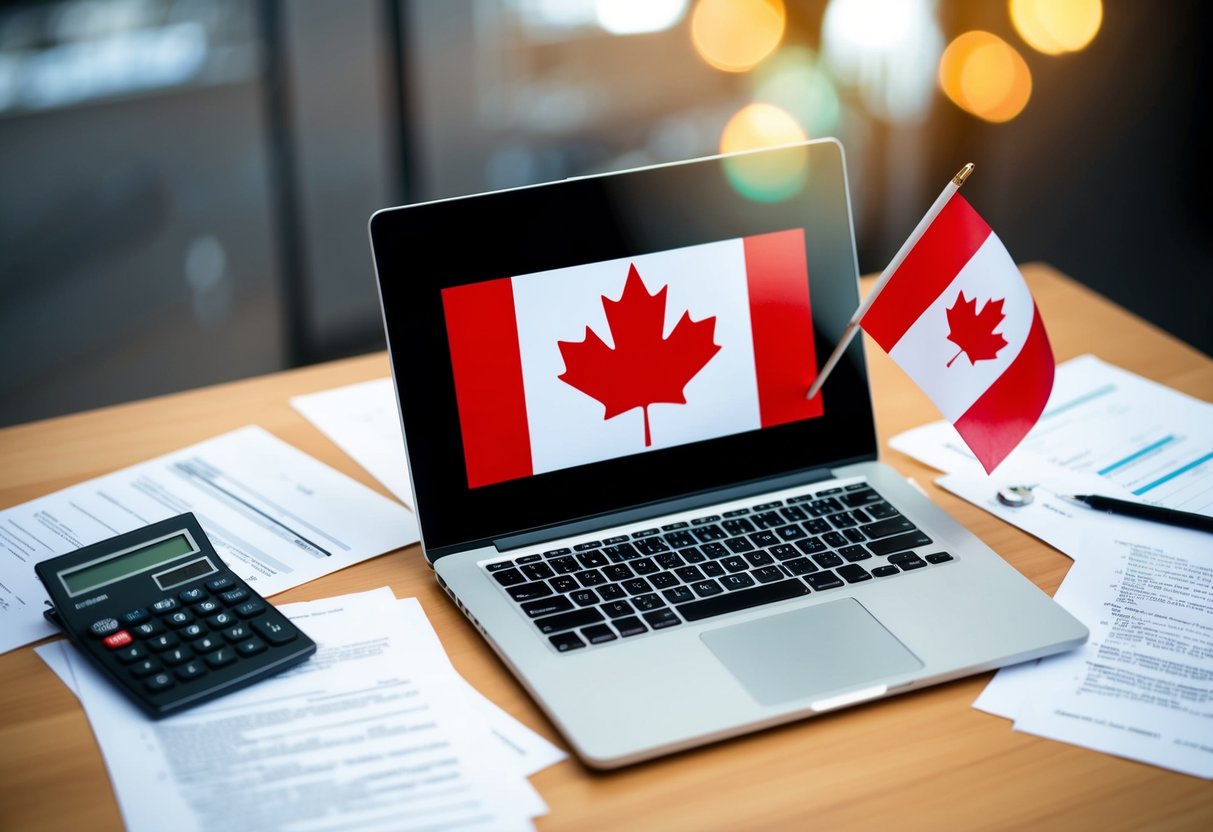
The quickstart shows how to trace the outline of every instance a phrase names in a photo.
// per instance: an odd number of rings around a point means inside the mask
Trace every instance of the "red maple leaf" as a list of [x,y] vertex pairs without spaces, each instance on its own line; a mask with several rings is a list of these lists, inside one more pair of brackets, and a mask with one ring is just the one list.
[[613,301],[602,295],[602,302],[615,348],[608,347],[587,325],[584,340],[579,342],[557,341],[567,370],[557,378],[605,405],[604,421],[637,407],[643,408],[646,447],[652,444],[648,408],[653,403],[685,404],[684,387],[721,348],[714,343],[715,316],[693,322],[686,311],[667,337],[663,336],[668,285],[654,295],[649,294],[636,269],[631,265],[620,299]]
[[1005,317],[1003,310],[1004,299],[986,301],[979,314],[976,307],[976,299],[966,299],[962,290],[952,307],[945,310],[950,330],[947,339],[960,346],[960,351],[947,363],[948,368],[964,352],[973,366],[978,360],[994,359],[1007,342],[1002,335],[993,331]]

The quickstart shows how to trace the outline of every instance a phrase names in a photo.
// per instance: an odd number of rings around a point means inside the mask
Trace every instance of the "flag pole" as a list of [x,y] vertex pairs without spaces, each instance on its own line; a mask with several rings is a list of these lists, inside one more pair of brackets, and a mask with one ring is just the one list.
[[814,398],[850,343],[859,328],[859,322],[905,258],[952,196],[966,180],[974,169],[974,163],[966,163],[958,173],[951,179],[881,274],[871,290],[851,318],[840,340],[808,390],[806,399]]

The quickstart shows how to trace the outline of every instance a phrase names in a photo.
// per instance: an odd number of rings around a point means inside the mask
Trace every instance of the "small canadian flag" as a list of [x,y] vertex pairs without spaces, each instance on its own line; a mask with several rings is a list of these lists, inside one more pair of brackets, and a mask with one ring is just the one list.
[[444,289],[442,296],[469,488],[606,460],[821,416],[822,401],[803,397],[816,372],[804,231],[792,229],[546,271],[500,278]]
[[858,323],[927,394],[977,457],[987,472],[992,472],[1037,422],[1052,388],[1055,363],[1043,322],[1020,272],[997,236],[963,197],[954,192],[889,277]]

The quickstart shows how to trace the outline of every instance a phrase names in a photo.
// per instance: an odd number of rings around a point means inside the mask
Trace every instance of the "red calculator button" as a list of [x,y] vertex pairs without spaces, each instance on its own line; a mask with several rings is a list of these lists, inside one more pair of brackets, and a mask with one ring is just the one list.
[[109,648],[114,649],[126,646],[132,643],[133,639],[131,635],[126,630],[121,630],[104,638],[103,643]]

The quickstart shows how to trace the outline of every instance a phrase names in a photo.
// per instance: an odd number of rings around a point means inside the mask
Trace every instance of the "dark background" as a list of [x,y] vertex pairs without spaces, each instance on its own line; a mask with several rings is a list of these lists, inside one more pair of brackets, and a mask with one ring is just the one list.
[[[725,121],[756,95],[751,75],[714,71],[693,52],[686,19],[666,31],[620,36],[586,22],[590,2],[521,0],[64,0],[0,4],[0,424],[10,424],[382,348],[384,341],[365,223],[379,207],[715,153]],[[1213,182],[1209,60],[1201,43],[1213,28],[1213,7],[1198,0],[1105,0],[1102,28],[1087,49],[1058,57],[1038,54],[1017,38],[1002,0],[924,0],[945,41],[976,27],[996,33],[1021,51],[1033,75],[1033,94],[1024,112],[1009,122],[991,125],[961,111],[937,91],[912,118],[893,118],[873,110],[853,86],[835,84],[841,113],[829,131],[846,146],[861,271],[880,271],[947,179],[966,161],[978,165],[964,192],[1019,262],[1044,260],[1205,352],[1213,353]],[[787,0],[786,44],[820,51],[826,0]]]

